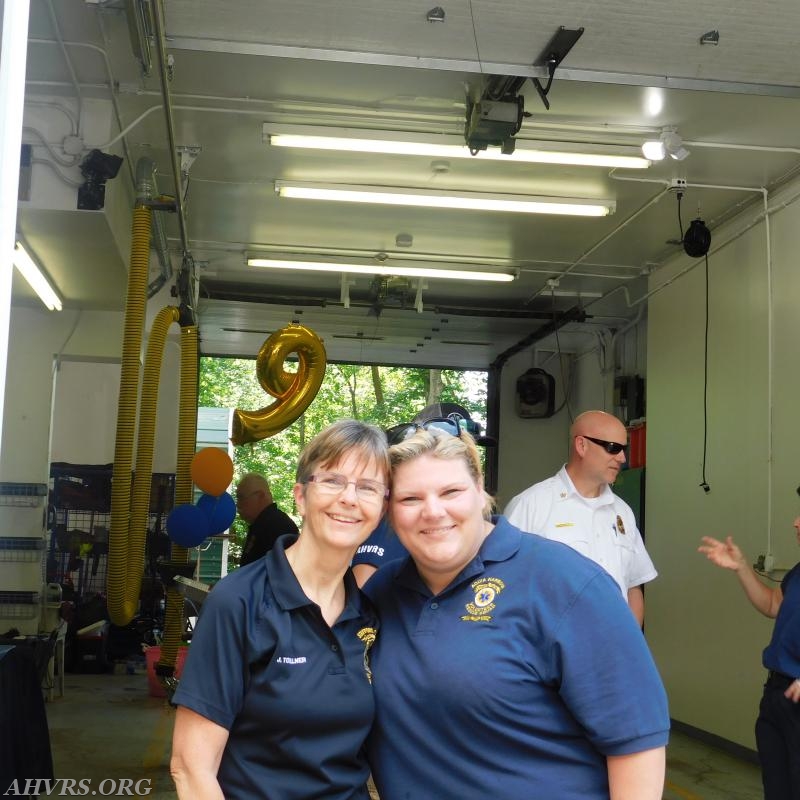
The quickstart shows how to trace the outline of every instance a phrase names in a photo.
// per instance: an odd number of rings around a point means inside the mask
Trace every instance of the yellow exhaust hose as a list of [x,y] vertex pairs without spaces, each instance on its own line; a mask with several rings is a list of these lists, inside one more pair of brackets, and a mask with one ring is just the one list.
[[130,622],[135,612],[126,601],[126,589],[129,564],[137,562],[129,554],[129,520],[131,500],[131,475],[134,433],[136,429],[141,340],[143,333],[149,265],[151,210],[143,205],[134,208],[131,251],[125,319],[114,460],[112,478],[111,521],[110,525],[107,582],[107,602],[110,618],[115,625],[124,626]]
[[[178,438],[178,451],[176,475],[175,505],[193,502],[193,490],[190,469],[196,450],[198,358],[198,328],[192,324],[181,328],[181,363]],[[160,658],[156,667],[158,677],[172,674],[184,631],[184,597],[173,587],[168,586],[164,633]],[[171,549],[171,564],[186,564],[189,559],[188,549],[173,543]]]

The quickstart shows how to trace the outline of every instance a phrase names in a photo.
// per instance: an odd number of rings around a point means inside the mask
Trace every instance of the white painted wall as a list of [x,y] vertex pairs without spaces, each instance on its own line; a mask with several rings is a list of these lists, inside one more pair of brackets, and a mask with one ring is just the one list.
[[[568,458],[570,419],[583,411],[597,409],[615,413],[613,388],[615,375],[646,374],[646,316],[625,330],[620,330],[615,339],[613,329],[601,325],[595,328],[570,326],[561,333],[558,344],[554,336],[511,358],[503,369],[501,384],[501,407],[498,506],[500,510],[515,495],[529,486],[555,473]],[[554,376],[556,384],[556,408],[562,408],[550,419],[520,419],[515,411],[515,386],[517,378],[532,366],[538,366]],[[568,406],[564,403],[564,382],[571,384]],[[564,355],[564,371],[562,375],[557,354],[559,345]]]
[[108,464],[113,462],[117,409],[121,370],[119,358],[112,359],[82,358],[67,356],[56,361],[53,401],[50,461],[77,464]]
[[[501,510],[512,497],[532,484],[549,476],[559,469],[565,458],[569,420],[565,409],[550,418],[540,419],[523,419],[517,416],[515,405],[515,388],[517,379],[533,365],[531,351],[526,351],[512,357],[504,366],[501,379],[499,455],[497,506]],[[543,368],[556,379],[556,409],[562,403],[563,395],[560,377],[554,361]]]
[[[712,491],[702,491],[704,268],[700,265],[649,299],[648,360],[647,524],[648,548],[661,574],[647,592],[646,633],[666,683],[674,718],[748,747],[754,747],[753,728],[764,672],[759,662],[773,625],[749,606],[733,574],[710,565],[696,550],[701,535],[732,536],[752,560],[769,549],[770,523],[776,564],[789,568],[798,558],[791,522],[798,510],[795,489],[800,481],[796,458],[800,437],[795,408],[800,382],[796,353],[800,332],[797,310],[800,283],[795,257],[800,247],[800,204],[794,203],[771,216],[773,273],[773,427],[770,433],[768,291],[765,223],[761,222],[709,257],[710,311],[707,479]],[[715,248],[757,216],[757,208],[714,234]],[[651,277],[651,291],[692,263],[684,257]],[[774,447],[770,485],[770,437]]]
[[[83,464],[106,463],[113,461],[118,389],[118,370],[113,363],[122,357],[123,312],[49,312],[35,308],[19,307],[12,309],[9,360],[0,480],[7,481],[47,483],[50,461],[51,409],[57,354],[65,359],[55,378],[58,405],[53,409],[52,460]],[[176,460],[180,351],[179,339],[171,332],[165,348],[160,380],[154,472],[174,472]],[[162,296],[153,302],[164,302]]]
[[[50,427],[54,358],[58,353],[78,357],[115,358],[121,353],[122,316],[113,312],[49,312],[43,308],[14,307],[12,311],[8,374],[6,386],[6,404],[0,465],[0,480],[7,481],[46,483],[48,478]],[[83,428],[85,436],[92,437],[91,426]]]

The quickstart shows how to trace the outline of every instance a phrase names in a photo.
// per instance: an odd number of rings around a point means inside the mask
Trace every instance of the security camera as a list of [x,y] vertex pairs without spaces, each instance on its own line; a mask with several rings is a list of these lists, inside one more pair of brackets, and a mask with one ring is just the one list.
[[104,153],[97,149],[92,149],[79,166],[85,182],[78,190],[78,199],[77,208],[81,210],[101,210],[104,206],[106,180],[115,178],[118,173],[123,160],[121,157]]

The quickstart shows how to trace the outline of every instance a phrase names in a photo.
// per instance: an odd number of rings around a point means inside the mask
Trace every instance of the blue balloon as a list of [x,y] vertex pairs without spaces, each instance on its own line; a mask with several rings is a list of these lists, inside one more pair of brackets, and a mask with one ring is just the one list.
[[217,497],[207,494],[203,494],[196,503],[197,508],[201,509],[208,519],[210,535],[217,535],[222,533],[230,527],[236,517],[236,503],[230,494],[226,492]]
[[171,540],[178,545],[188,548],[199,546],[204,540],[210,536],[208,516],[200,509],[191,504],[182,504],[173,508],[168,517],[166,523],[167,532]]

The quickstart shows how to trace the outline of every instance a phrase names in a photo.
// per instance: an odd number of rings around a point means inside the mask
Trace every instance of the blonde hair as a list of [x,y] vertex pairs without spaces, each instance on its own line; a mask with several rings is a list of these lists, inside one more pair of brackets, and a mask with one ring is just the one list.
[[373,461],[388,481],[389,473],[388,445],[384,432],[376,426],[351,419],[346,419],[332,423],[311,439],[302,452],[299,459],[296,474],[296,483],[305,484],[317,467],[326,468],[335,464],[354,450],[366,462]]
[[[399,466],[424,455],[430,455],[441,460],[462,460],[475,483],[483,488],[484,481],[480,455],[474,440],[469,433],[462,431],[458,437],[435,428],[427,429],[420,428],[413,435],[389,448],[389,457],[392,473]],[[484,499],[483,516],[488,520],[494,507],[494,499],[482,488]]]

